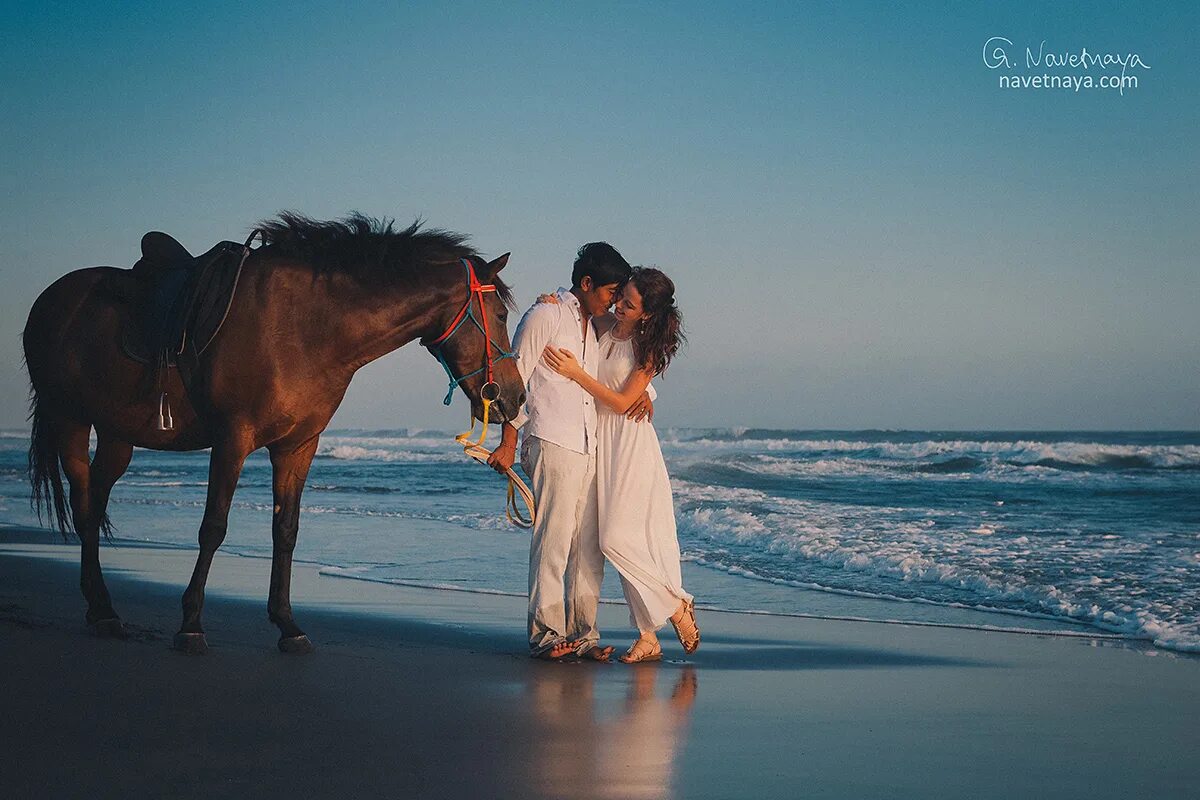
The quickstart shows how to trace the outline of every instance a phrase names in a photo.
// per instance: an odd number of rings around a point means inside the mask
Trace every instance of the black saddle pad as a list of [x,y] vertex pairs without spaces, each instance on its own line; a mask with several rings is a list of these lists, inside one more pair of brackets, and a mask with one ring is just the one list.
[[186,347],[198,355],[206,349],[221,328],[233,299],[244,258],[248,250],[245,246],[231,242],[223,242],[189,263],[176,263],[139,276],[141,290],[133,301],[134,313],[122,336],[122,347],[129,356],[142,363],[158,363],[165,354],[168,365],[174,366],[176,357]]

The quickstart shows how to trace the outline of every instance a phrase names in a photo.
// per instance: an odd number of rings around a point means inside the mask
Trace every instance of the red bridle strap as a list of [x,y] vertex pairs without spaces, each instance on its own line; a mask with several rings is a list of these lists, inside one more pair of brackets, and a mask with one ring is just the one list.
[[484,334],[486,353],[486,383],[493,383],[493,368],[494,362],[488,317],[484,307],[483,293],[497,291],[495,284],[480,284],[472,264],[467,258],[460,259],[466,268],[468,279],[468,296],[463,306],[443,334],[431,342],[431,346],[436,346],[445,342],[471,314],[472,304],[477,296],[479,300],[480,314],[482,318],[481,325]]

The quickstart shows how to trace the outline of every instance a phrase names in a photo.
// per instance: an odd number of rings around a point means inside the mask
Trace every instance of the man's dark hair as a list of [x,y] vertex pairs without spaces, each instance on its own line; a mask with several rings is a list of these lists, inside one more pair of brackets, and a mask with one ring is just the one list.
[[591,277],[594,286],[602,286],[615,283],[623,285],[631,277],[632,269],[628,263],[615,248],[605,242],[594,242],[583,245],[578,251],[572,274],[572,288],[579,288],[584,276]]

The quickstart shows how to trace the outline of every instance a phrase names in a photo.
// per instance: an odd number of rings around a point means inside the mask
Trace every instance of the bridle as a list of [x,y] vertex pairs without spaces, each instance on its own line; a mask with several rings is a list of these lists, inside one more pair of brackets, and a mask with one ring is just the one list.
[[[491,404],[500,398],[501,391],[494,379],[494,365],[504,359],[517,357],[513,351],[506,350],[493,341],[484,304],[484,293],[497,291],[496,284],[480,284],[471,262],[464,257],[461,261],[466,270],[468,293],[466,301],[446,330],[438,337],[425,345],[440,361],[449,379],[448,391],[443,403],[450,406],[456,388],[466,380],[481,373],[485,373],[485,382],[480,390],[482,405],[482,429],[477,440],[473,439],[476,419],[471,413],[471,430],[454,437],[468,456],[485,465],[491,452],[483,447],[487,435]],[[444,345],[463,325],[469,318],[480,331],[485,339],[485,361],[482,367],[460,377],[455,376],[445,357],[443,350]],[[536,520],[536,504],[532,493],[511,467],[506,472],[508,479],[506,514],[509,520],[520,527],[531,528]],[[523,499],[529,516],[522,515],[517,506],[517,495]],[[474,306],[477,297],[481,319],[475,315]]]
[[[497,291],[496,284],[481,284],[469,259],[462,257],[461,262],[466,270],[468,293],[466,301],[446,330],[438,337],[425,345],[439,360],[449,379],[448,391],[443,402],[446,406],[451,405],[455,389],[465,381],[481,373],[485,373],[485,382],[479,392],[485,406],[500,399],[500,386],[494,381],[494,365],[503,359],[515,357],[515,353],[504,349],[492,339],[487,315],[484,305],[484,293]],[[463,325],[468,320],[472,321],[485,338],[485,363],[481,368],[456,378],[445,357],[443,348],[446,343]],[[482,321],[475,315],[474,303],[477,297]]]

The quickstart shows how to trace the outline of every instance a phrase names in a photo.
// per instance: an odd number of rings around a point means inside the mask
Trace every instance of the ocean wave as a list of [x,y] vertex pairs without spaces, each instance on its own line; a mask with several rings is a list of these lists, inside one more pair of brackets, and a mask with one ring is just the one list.
[[441,495],[466,494],[470,492],[470,487],[465,485],[456,486],[419,484],[415,485],[406,484],[399,486],[384,486],[369,484],[335,484],[311,482],[306,485],[308,490],[350,494],[387,495],[392,494],[415,495]]
[[[944,628],[1019,635],[1050,637],[1124,640],[1132,638],[1124,635],[1053,629],[965,623],[925,621],[899,618],[854,616],[737,608],[711,604],[697,605],[700,611],[715,611],[731,614],[889,625]],[[322,566],[317,570],[322,576],[404,587],[517,598],[524,598],[528,593],[442,582],[397,578],[374,574],[375,565],[353,567]],[[693,560],[702,565],[757,579],[762,579],[716,563]],[[900,602],[905,602],[902,598],[847,592],[846,594]],[[628,605],[622,599],[601,597],[600,603],[608,605]],[[818,585],[805,585],[782,582],[817,591],[835,591]],[[1055,619],[1039,615],[1019,615],[1035,618]],[[995,609],[979,608],[974,610],[994,613]],[[771,579],[771,583],[782,583]]]
[[1002,463],[1014,466],[1046,467],[1056,469],[1130,470],[1159,469],[1200,469],[1200,444],[1114,444],[1094,442],[1052,442],[1032,440],[1002,441],[978,440],[928,440],[901,442],[831,439],[784,439],[695,439],[670,442],[668,449],[683,454],[707,450],[720,453],[731,450],[779,452],[809,456],[818,455],[826,459],[842,457],[898,462],[920,462],[930,465],[942,464],[967,458],[984,463]]
[[[301,508],[302,513],[311,515],[322,514],[344,515],[365,518],[419,520],[446,523],[480,531],[505,530],[522,531],[508,522],[501,511],[493,514],[479,513],[445,513],[369,508],[354,506],[332,506],[317,504],[303,504]],[[272,507],[266,504],[244,503],[242,506],[256,510],[266,510]]]
[[435,439],[439,440],[454,437],[452,433],[438,429],[413,428],[358,429],[348,428],[332,428],[326,430],[322,436],[356,439],[384,438],[399,440],[428,439]]
[[120,484],[124,486],[157,488],[155,487],[208,487],[207,481],[160,480],[154,481],[127,479]]
[[886,481],[939,480],[960,480],[973,477],[1003,483],[1030,483],[1042,481],[1075,484],[1106,482],[1120,484],[1131,475],[1182,476],[1190,471],[1200,470],[1200,460],[1193,464],[1181,461],[1177,454],[1159,453],[1157,462],[1145,456],[1096,453],[1087,462],[1034,458],[1025,461],[985,454],[942,454],[921,458],[886,458],[861,451],[852,455],[825,453],[810,455],[749,452],[704,454],[703,458],[688,454],[668,454],[668,463],[674,472],[682,474],[701,474],[713,482],[736,481],[739,474],[778,478],[857,478]]
[[[814,585],[911,599],[938,604],[991,609],[1007,613],[1039,614],[1088,624],[1100,630],[1152,641],[1158,647],[1188,651],[1200,648],[1200,626],[1193,613],[1197,598],[1194,584],[1188,593],[1186,574],[1176,578],[1180,590],[1172,597],[1171,586],[1160,586],[1154,595],[1126,585],[1132,576],[1096,574],[1104,565],[1103,553],[1136,557],[1146,552],[1139,543],[1106,542],[1112,550],[1094,547],[1072,551],[1066,546],[1037,547],[1024,535],[1002,543],[995,541],[1000,526],[987,523],[972,529],[931,532],[929,524],[915,520],[889,520],[877,514],[867,518],[826,507],[818,514],[755,513],[731,507],[700,507],[679,514],[680,531],[698,561],[738,575],[810,588]],[[1055,559],[1073,566],[1056,570],[1059,585],[1011,572],[1021,564],[1028,570],[1036,547],[1055,551]]]
[[[764,485],[780,484],[777,488],[789,487],[791,479],[855,479],[869,485],[879,482],[898,482],[935,479],[949,481],[967,478],[981,471],[967,472],[955,469],[933,469],[926,471],[919,470],[917,465],[875,460],[861,460],[850,458],[826,458],[807,460],[761,455],[740,455],[724,459],[673,459],[668,461],[673,473],[694,480],[721,484],[745,482],[747,478],[762,479]],[[1023,481],[1029,477],[1015,474],[991,476],[998,480]]]
[[369,566],[350,567],[326,566],[319,569],[318,573],[324,576],[397,586],[497,596],[514,597],[527,597],[526,593],[476,587],[466,587],[456,584],[443,582],[393,578],[369,574],[373,567]]
[[316,456],[322,458],[341,460],[416,463],[446,463],[463,461],[462,452],[433,452],[399,449],[372,448],[360,445],[322,443],[319,447]]
[[327,435],[321,437],[321,445],[328,446],[354,445],[369,448],[415,450],[432,452],[443,451],[449,446],[455,444],[452,434],[439,437],[409,437],[375,436],[352,437]]
[[973,472],[978,471],[986,466],[986,462],[980,458],[964,455],[931,462],[917,464],[915,469],[919,472],[938,474],[943,473],[950,473]]
[[[417,520],[444,523],[479,531],[509,531],[517,533],[524,533],[523,529],[516,527],[507,520],[499,503],[494,513],[446,513],[374,508],[355,505],[351,506],[329,505],[317,503],[303,503],[301,507],[302,516],[315,515],[338,515],[369,519],[388,519]],[[174,499],[147,497],[124,497],[114,496],[110,503],[120,505],[200,509],[205,507],[204,499]],[[236,499],[230,504],[233,509],[272,513],[273,504]]]

